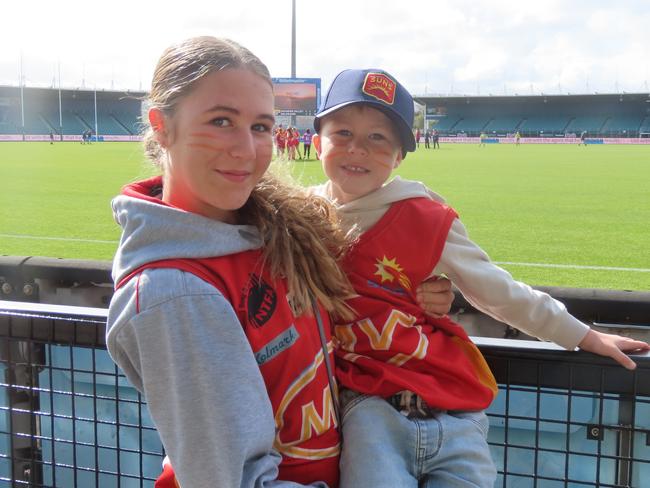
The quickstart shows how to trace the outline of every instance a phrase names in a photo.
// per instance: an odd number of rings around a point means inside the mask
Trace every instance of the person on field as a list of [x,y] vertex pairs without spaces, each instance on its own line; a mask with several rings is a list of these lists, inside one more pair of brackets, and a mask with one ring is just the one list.
[[299,153],[298,148],[300,141],[300,136],[297,128],[289,127],[287,130],[286,142],[287,146],[288,158],[291,162],[292,161],[296,160],[296,154]]
[[310,159],[310,155],[312,136],[310,129],[306,129],[304,133],[303,134],[302,139],[305,159],[308,160]]
[[414,299],[414,287],[427,278],[445,275],[452,280],[471,305],[489,315],[534,336],[554,341],[567,349],[579,348],[612,358],[631,370],[636,365],[624,352],[650,349],[647,343],[619,336],[599,333],[570,315],[562,303],[513,279],[506,271],[493,264],[483,250],[470,240],[456,212],[422,183],[390,177],[392,172],[416,146],[412,130],[414,113],[412,96],[391,74],[379,69],[355,69],[342,71],[333,81],[314,120],[314,146],[329,181],[313,191],[333,202],[345,223],[360,234],[342,264],[357,293],[347,304],[357,313],[353,321],[336,319],[336,369],[341,391],[343,449],[341,460],[341,487],[493,487],[496,474],[487,442],[488,421],[484,411],[497,394],[497,385],[483,357],[460,325],[445,317],[433,318],[425,315]]
[[[251,52],[233,41],[197,36],[165,49],[153,75],[144,145],[147,156],[161,169],[162,175],[128,185],[112,202],[113,214],[123,232],[112,267],[116,289],[109,308],[106,339],[108,351],[130,381],[144,396],[170,462],[160,482],[185,487],[338,487],[340,441],[336,411],[336,388],[333,376],[330,314],[345,320],[353,317],[345,300],[353,293],[337,262],[351,244],[327,201],[283,183],[266,171],[273,156],[274,99],[271,78],[265,65]],[[447,297],[448,288],[438,296]]]
[[277,154],[278,159],[283,159],[285,155],[287,147],[287,131],[280,125],[277,129],[275,133],[275,139]]

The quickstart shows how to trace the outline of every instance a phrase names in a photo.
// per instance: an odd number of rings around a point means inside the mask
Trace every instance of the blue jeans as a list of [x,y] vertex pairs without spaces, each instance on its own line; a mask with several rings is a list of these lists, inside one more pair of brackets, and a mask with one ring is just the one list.
[[496,472],[487,443],[488,419],[484,412],[441,411],[430,418],[407,418],[382,398],[343,391],[342,396],[342,416],[343,447],[341,459],[341,488],[453,488],[467,487],[493,488],[496,477]]

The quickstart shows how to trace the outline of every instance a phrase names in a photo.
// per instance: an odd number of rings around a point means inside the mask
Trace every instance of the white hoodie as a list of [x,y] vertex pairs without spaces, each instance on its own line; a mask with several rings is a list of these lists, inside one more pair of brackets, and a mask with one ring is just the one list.
[[[469,238],[466,229],[459,219],[455,219],[452,225],[440,259],[435,269],[430,270],[430,276],[446,275],[454,284],[471,305],[490,316],[535,337],[552,341],[567,349],[573,349],[582,341],[590,327],[569,314],[564,305],[547,294],[533,289],[528,285],[514,280],[508,272],[491,262],[487,254]],[[358,199],[342,205],[335,204],[345,226],[357,225],[362,233],[376,224],[394,202],[411,198],[426,197],[444,203],[444,199],[430,190],[421,182],[405,180],[396,177],[379,189]],[[333,201],[330,181],[311,190],[316,194]]]

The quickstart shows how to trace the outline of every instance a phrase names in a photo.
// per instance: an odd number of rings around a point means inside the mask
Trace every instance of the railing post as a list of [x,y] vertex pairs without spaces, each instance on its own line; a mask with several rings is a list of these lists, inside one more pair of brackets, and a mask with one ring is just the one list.
[[618,423],[619,427],[618,434],[617,457],[617,486],[626,487],[630,487],[632,476],[633,437],[634,415],[634,408],[635,400],[633,395],[627,394],[621,394],[619,397],[619,408]]
[[40,437],[40,423],[39,416],[33,413],[40,410],[40,405],[38,389],[39,383],[39,365],[44,364],[45,357],[43,346],[30,340],[14,340],[2,336],[0,340],[0,360],[8,366],[5,372],[5,382],[8,386],[8,404],[9,410],[8,423],[10,438],[10,454],[12,462],[12,486],[41,486],[43,481],[42,448]]

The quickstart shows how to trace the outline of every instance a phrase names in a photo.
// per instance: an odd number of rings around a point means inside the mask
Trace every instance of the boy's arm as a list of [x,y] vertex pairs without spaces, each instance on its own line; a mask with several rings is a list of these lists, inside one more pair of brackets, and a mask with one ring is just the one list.
[[646,343],[590,330],[589,326],[569,314],[564,305],[547,294],[515,280],[508,272],[492,263],[486,253],[468,238],[466,229],[457,218],[452,225],[440,261],[433,274],[446,274],[469,302],[478,309],[494,318],[536,337],[554,342],[569,350],[578,346],[588,351],[611,357],[628,368],[630,361],[621,351],[644,350],[648,347]]
[[604,356],[610,357],[628,369],[632,370],[636,368],[636,364],[624,352],[640,352],[650,350],[650,346],[645,342],[618,335],[602,333],[591,329],[579,345],[580,349]]

